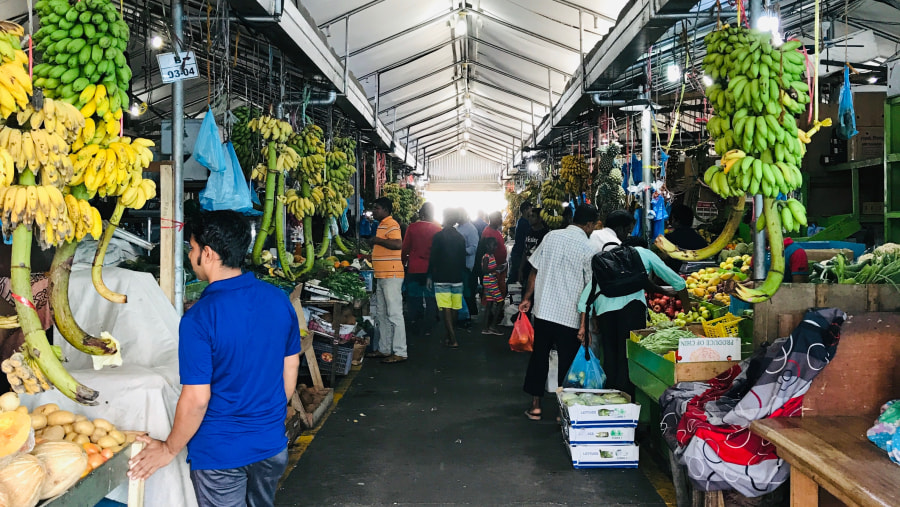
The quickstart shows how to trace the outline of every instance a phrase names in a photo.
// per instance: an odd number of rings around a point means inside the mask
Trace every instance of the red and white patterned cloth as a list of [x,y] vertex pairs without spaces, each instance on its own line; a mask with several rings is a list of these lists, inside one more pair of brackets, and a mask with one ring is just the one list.
[[707,382],[682,382],[666,390],[660,399],[663,414],[661,428],[667,442],[697,488],[706,491],[734,489],[746,497],[757,497],[772,491],[789,478],[789,466],[776,455],[774,446],[749,430],[749,421],[771,417],[791,417],[800,414],[804,395],[808,390],[813,379],[833,358],[838,344],[840,328],[847,316],[840,310],[832,308],[806,312],[802,322],[789,337],[781,339]]

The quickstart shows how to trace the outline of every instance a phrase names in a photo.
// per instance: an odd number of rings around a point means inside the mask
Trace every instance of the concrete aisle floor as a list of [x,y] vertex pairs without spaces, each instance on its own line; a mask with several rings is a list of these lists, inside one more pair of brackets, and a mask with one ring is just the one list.
[[278,491],[275,505],[384,505],[388,504],[495,505],[625,505],[662,506],[666,505],[642,470],[574,470],[562,440],[554,398],[544,397],[544,418],[538,422],[528,420],[523,413],[531,399],[521,390],[528,354],[510,352],[506,337],[480,334],[480,327],[470,332],[459,330],[460,349],[450,349],[439,344],[440,328],[427,337],[418,329],[409,329],[409,362],[387,365],[368,358],[342,398],[311,441]]

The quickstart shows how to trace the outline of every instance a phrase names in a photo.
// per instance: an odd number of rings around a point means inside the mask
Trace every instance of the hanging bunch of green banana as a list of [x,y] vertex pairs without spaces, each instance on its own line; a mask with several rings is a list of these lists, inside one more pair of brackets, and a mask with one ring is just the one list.
[[557,229],[563,226],[563,199],[565,199],[564,187],[567,184],[560,179],[552,178],[548,178],[541,184],[541,217],[545,224],[551,229]]
[[251,108],[246,106],[242,106],[233,110],[232,113],[236,119],[231,131],[231,140],[240,165],[245,172],[249,171],[262,161],[260,155],[260,151],[262,140],[258,133],[251,130],[248,125],[250,120],[257,118],[261,115],[261,111],[255,108]]
[[[46,96],[59,99],[80,108],[92,108],[108,123],[116,123],[121,117],[121,110],[129,104],[127,92],[132,73],[125,56],[129,37],[129,29],[112,0],[85,0],[72,4],[65,0],[39,0],[34,4],[42,26],[34,35],[37,50],[42,54],[42,62],[34,67],[35,86],[43,88]],[[82,93],[91,84],[103,84],[106,94],[94,100],[94,94],[89,97]],[[92,110],[84,113],[87,118],[92,115]]]
[[356,149],[357,143],[355,139],[348,137],[334,137],[333,142],[334,149],[337,151],[341,151],[347,154],[347,164],[355,166],[356,162]]

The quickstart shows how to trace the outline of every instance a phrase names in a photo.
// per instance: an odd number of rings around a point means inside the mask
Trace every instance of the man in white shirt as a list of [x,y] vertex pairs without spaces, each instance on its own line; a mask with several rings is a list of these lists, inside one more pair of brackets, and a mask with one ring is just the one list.
[[591,259],[597,251],[589,240],[589,234],[594,230],[598,217],[597,207],[589,204],[577,206],[573,218],[573,223],[564,229],[551,232],[547,234],[528,260],[532,266],[523,300],[519,307],[520,311],[527,312],[532,308],[531,296],[534,295],[534,345],[527,370],[523,389],[533,397],[531,406],[525,413],[530,420],[541,420],[541,401],[549,368],[549,356],[551,348],[556,345],[559,363],[558,370],[558,381],[561,386],[581,344],[578,338],[580,316],[577,307],[580,289],[592,280]]

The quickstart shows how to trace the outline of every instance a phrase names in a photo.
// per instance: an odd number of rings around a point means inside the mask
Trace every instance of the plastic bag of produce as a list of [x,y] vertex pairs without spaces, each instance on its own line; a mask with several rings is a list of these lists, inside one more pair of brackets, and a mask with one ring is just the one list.
[[532,352],[534,337],[534,331],[532,326],[528,317],[524,312],[520,312],[518,317],[513,327],[513,330],[509,340],[510,350],[522,352]]
[[223,170],[211,172],[206,188],[199,194],[201,206],[207,210],[224,210],[228,209],[240,212],[253,210],[249,186],[245,180],[234,149],[230,141],[223,145],[221,149],[226,155]]
[[589,347],[584,347],[584,353],[578,353],[569,369],[564,382],[563,387],[568,388],[596,389],[602,389],[606,381],[606,376],[598,360]]
[[900,427],[900,400],[891,400],[881,407],[881,413],[876,421],[874,426],[867,431],[867,438],[883,450],[887,452],[891,460],[896,464],[900,464],[900,433],[897,432]]
[[193,155],[194,159],[213,173],[220,172],[225,169],[226,160],[226,156],[212,110],[209,110],[202,121],[193,150]]
[[849,66],[844,66],[844,81],[841,90],[839,100],[838,127],[837,125],[836,133],[840,139],[848,140],[857,134],[855,115],[853,104],[853,96],[849,76]]

